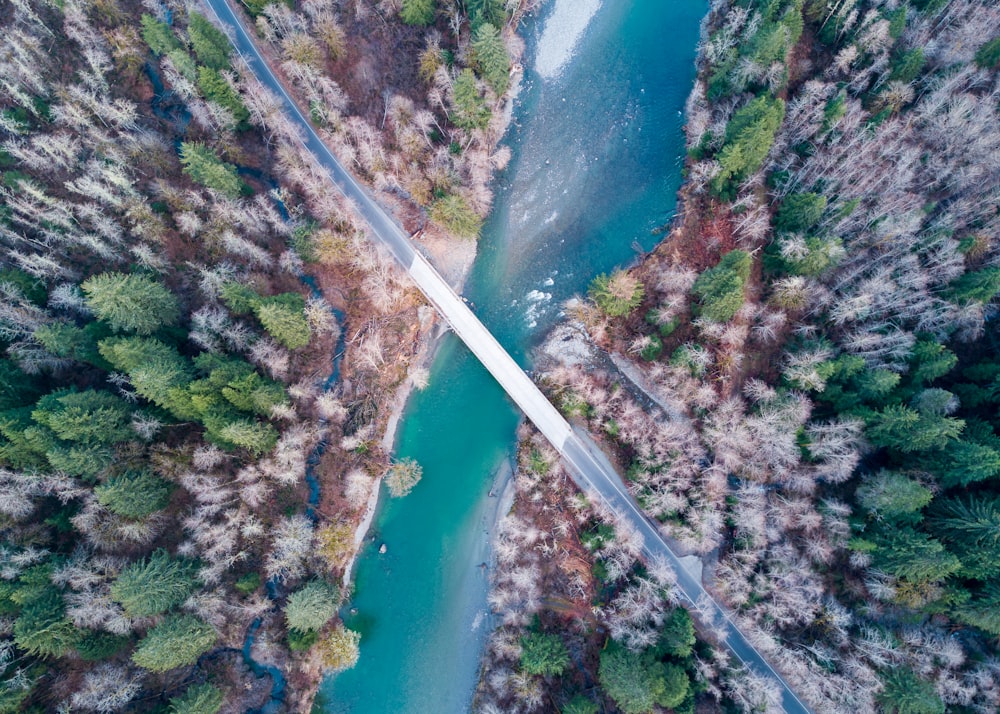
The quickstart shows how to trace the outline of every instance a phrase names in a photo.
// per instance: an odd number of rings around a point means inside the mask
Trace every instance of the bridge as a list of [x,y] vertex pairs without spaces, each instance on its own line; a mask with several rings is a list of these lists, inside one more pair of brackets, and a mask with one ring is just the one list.
[[759,674],[775,679],[781,688],[783,709],[789,714],[811,714],[811,710],[796,695],[787,682],[750,643],[728,613],[705,589],[699,577],[688,571],[649,518],[639,508],[608,460],[587,437],[577,433],[429,262],[416,250],[409,238],[333,154],[261,54],[249,32],[226,0],[204,0],[210,12],[229,38],[239,55],[260,82],[278,97],[289,117],[302,130],[297,140],[307,149],[340,192],[351,201],[370,227],[372,235],[390,251],[431,304],[562,457],[574,482],[593,500],[602,503],[643,537],[642,553],[648,562],[665,561],[674,569],[677,590],[697,618],[723,636],[721,642],[737,660]]

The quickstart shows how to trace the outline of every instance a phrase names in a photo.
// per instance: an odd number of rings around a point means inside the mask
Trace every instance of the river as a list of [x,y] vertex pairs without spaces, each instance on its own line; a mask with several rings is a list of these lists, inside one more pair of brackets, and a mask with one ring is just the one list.
[[[683,157],[683,106],[693,80],[699,21],[708,8],[705,0],[551,0],[521,28],[528,44],[525,78],[506,140],[514,156],[497,181],[497,198],[465,293],[479,316],[505,347],[526,366],[528,351],[555,321],[563,300],[585,291],[592,277],[634,260],[637,246],[647,251],[659,240],[653,231],[673,216]],[[363,549],[357,568],[355,593],[345,609],[346,625],[361,632],[361,659],[354,669],[325,679],[314,711],[327,714],[448,714],[468,711],[489,620],[486,609],[488,540],[499,502],[491,490],[511,461],[519,415],[495,382],[455,337],[449,334],[438,349],[427,388],[411,397],[397,439],[397,454],[421,462],[424,480],[404,499],[383,498],[372,529],[374,540]]]

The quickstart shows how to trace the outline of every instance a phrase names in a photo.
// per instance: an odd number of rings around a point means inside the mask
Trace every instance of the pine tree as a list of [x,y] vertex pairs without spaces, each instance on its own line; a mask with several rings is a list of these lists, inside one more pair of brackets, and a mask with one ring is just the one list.
[[877,518],[903,522],[914,522],[920,519],[919,512],[930,503],[933,497],[932,491],[917,481],[901,473],[883,470],[877,474],[863,477],[863,482],[856,492],[858,503],[866,510]]
[[618,269],[609,276],[605,274],[598,275],[591,283],[588,290],[588,294],[602,312],[611,317],[624,317],[641,304],[645,291],[643,284],[626,270]]
[[659,662],[651,652],[632,653],[616,641],[611,641],[600,655],[599,675],[601,686],[625,714],[646,714],[658,707],[672,708],[681,704],[687,696],[690,688],[690,680],[683,669],[675,665]]
[[147,617],[159,614],[184,602],[196,587],[195,568],[191,562],[174,559],[164,550],[156,550],[147,560],[133,562],[122,571],[111,587],[111,598],[123,605],[129,617]]
[[872,413],[868,420],[867,437],[874,445],[891,449],[903,453],[945,448],[949,442],[958,438],[964,427],[964,420],[933,414],[924,414],[903,405],[891,405],[880,411]]
[[80,392],[73,390],[62,390],[47,395],[38,401],[31,417],[37,422],[49,428],[61,439],[89,444],[112,444],[128,440],[136,436],[130,422],[131,410],[127,403],[110,393],[91,390]]
[[100,319],[104,320],[117,332],[135,332],[141,335],[149,335],[161,327],[175,324],[179,316],[178,304],[172,293],[160,283],[140,275],[116,273],[104,273],[90,278],[81,285],[89,306]]
[[308,321],[304,313],[305,303],[301,295],[294,293],[286,293],[281,295],[263,299],[255,308],[255,313],[263,326],[268,333],[286,347],[290,349],[296,349],[307,345],[311,337],[311,332]]
[[960,570],[962,564],[957,557],[946,550],[942,543],[924,533],[917,531],[910,527],[899,527],[881,533],[876,536],[875,541],[877,547],[873,554],[875,566],[894,576],[916,582],[927,582],[940,581]]
[[471,69],[466,68],[458,75],[453,84],[453,98],[454,110],[451,118],[455,125],[465,130],[483,129],[487,126],[491,113],[480,93],[476,83],[476,78]]
[[214,645],[218,638],[214,628],[202,619],[189,614],[175,614],[167,617],[159,624],[148,632],[138,645],[131,659],[138,665],[155,672],[163,672],[182,666],[193,664]]

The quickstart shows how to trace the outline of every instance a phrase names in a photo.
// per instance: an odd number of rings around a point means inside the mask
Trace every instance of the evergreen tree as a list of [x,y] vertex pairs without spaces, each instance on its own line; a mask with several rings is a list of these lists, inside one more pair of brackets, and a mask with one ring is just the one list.
[[885,673],[882,678],[884,687],[877,697],[886,714],[944,714],[945,707],[932,684],[920,678],[910,669],[903,666]]
[[643,284],[627,271],[619,268],[609,276],[605,274],[601,274],[594,278],[589,287],[588,294],[602,312],[610,317],[625,317],[641,304],[645,291]]
[[134,438],[135,434],[130,422],[131,410],[124,401],[109,392],[63,390],[49,394],[39,400],[31,416],[34,420],[52,430],[60,439],[88,444],[113,444]]
[[337,588],[324,581],[315,580],[308,583],[299,590],[289,595],[285,608],[285,619],[288,627],[301,632],[318,631],[337,614],[338,594]]
[[731,321],[743,304],[745,284],[749,277],[752,261],[749,254],[740,250],[733,250],[726,254],[716,266],[701,273],[692,287],[692,292],[699,300],[694,310],[695,314],[712,321],[721,323]]
[[428,212],[432,220],[457,237],[474,240],[478,239],[482,226],[482,220],[468,205],[464,198],[458,194],[451,193],[433,201]]
[[267,332],[287,348],[296,349],[307,345],[311,337],[311,331],[304,313],[305,303],[301,295],[297,293],[285,293],[281,295],[263,299],[255,309],[256,315]]
[[386,485],[393,497],[401,497],[409,494],[422,478],[422,467],[413,459],[401,459],[391,466],[385,477]]
[[827,206],[827,200],[824,195],[813,193],[790,194],[782,203],[778,210],[775,220],[775,228],[781,231],[798,232],[810,229],[820,220]]
[[132,656],[132,660],[138,665],[154,672],[164,672],[182,666],[193,664],[214,645],[218,637],[211,625],[196,616],[185,614],[175,614],[167,617],[155,627],[141,640]]
[[920,518],[919,512],[930,503],[933,497],[932,491],[917,481],[901,473],[883,470],[877,474],[865,476],[856,494],[859,504],[870,513],[880,519],[903,522],[917,522]]
[[232,112],[236,128],[243,129],[247,128],[250,116],[249,112],[237,93],[218,71],[206,66],[197,67],[198,85],[206,99],[214,102]]
[[561,675],[570,664],[569,654],[567,648],[558,634],[552,634],[533,632],[521,637],[521,655],[520,659],[521,669],[529,674],[547,677]]
[[717,158],[720,165],[720,171],[712,181],[712,189],[717,195],[730,194],[738,184],[760,169],[774,141],[774,137],[784,118],[785,108],[783,100],[764,95],[754,99],[735,113],[726,128],[725,139]]
[[223,692],[215,686],[206,683],[188,687],[184,694],[170,700],[169,714],[215,714],[221,709],[224,699]]
[[142,14],[141,21],[143,38],[155,55],[163,55],[181,48],[180,43],[174,35],[169,25],[148,14]]
[[214,70],[230,69],[229,59],[231,51],[231,46],[228,38],[202,15],[192,11],[189,15],[188,33],[192,47],[200,63]]
[[984,580],[1000,575],[1000,498],[976,495],[966,498],[952,498],[935,501],[928,524],[929,530],[947,544],[951,551],[959,555],[963,565],[962,573],[968,577]]
[[928,454],[922,461],[922,465],[935,474],[940,484],[946,488],[964,486],[994,478],[1000,475],[1000,451],[989,446],[964,440],[953,440],[941,452]]
[[133,562],[122,571],[111,587],[111,598],[121,604],[130,617],[147,617],[159,614],[184,602],[196,587],[195,568],[191,562],[174,559],[164,550],[157,550],[146,560]]
[[179,316],[178,304],[172,293],[160,283],[140,275],[116,273],[104,273],[90,278],[81,284],[89,306],[100,319],[104,320],[117,332],[135,332],[141,335],[149,335],[161,327],[175,324]]
[[977,51],[975,57],[975,62],[980,68],[987,69],[995,69],[1000,68],[1000,37],[996,37],[984,43]]
[[453,84],[453,99],[454,109],[451,118],[455,125],[465,130],[484,129],[489,121],[491,113],[478,89],[475,76],[471,69],[466,68],[458,75]]
[[951,613],[958,621],[978,628],[995,637],[1000,637],[1000,589],[995,581],[987,584],[983,590],[975,593],[968,599],[956,605]]
[[507,89],[509,85],[510,59],[499,30],[493,25],[489,23],[484,23],[475,30],[472,45],[473,55],[476,68],[478,72],[490,85],[497,95],[502,95]]
[[684,607],[675,607],[667,616],[661,629],[659,638],[656,648],[657,653],[663,656],[668,656],[680,659],[686,659],[691,656],[696,641],[696,637],[693,622],[689,612]]
[[560,714],[598,714],[600,708],[598,704],[584,695],[578,694],[567,702],[560,710]]
[[186,420],[198,418],[198,413],[193,407],[187,388],[193,379],[193,371],[189,362],[173,348],[155,339],[132,337],[128,338],[110,338],[99,342],[100,355],[117,369],[127,374],[133,387],[138,394],[153,403],[166,409],[179,419]]
[[946,550],[943,544],[930,536],[907,526],[884,531],[878,534],[875,539],[876,549],[873,554],[873,561],[876,567],[896,577],[916,582],[927,582],[940,581],[957,572],[961,567],[961,563],[957,557]]
[[277,445],[278,433],[270,424],[241,419],[227,423],[217,430],[210,429],[210,436],[217,437],[223,444],[238,448],[243,448],[256,456],[270,452]]
[[683,669],[675,665],[659,662],[651,652],[633,653],[615,641],[611,641],[600,655],[599,676],[602,688],[626,714],[646,714],[653,711],[657,706],[671,708],[678,706],[687,697],[691,682]]
[[131,519],[143,519],[155,512],[163,509],[168,505],[174,489],[174,485],[143,469],[142,471],[130,471],[108,479],[105,483],[95,487],[94,492],[99,503],[115,514]]
[[352,668],[356,664],[360,654],[359,645],[361,634],[338,625],[331,633],[318,642],[319,654],[324,667],[334,672]]
[[425,26],[433,24],[435,16],[435,0],[402,0],[402,5],[400,11],[400,17],[404,23],[411,25],[416,25]]
[[14,643],[28,654],[44,657],[61,657],[74,647],[79,638],[79,632],[65,616],[65,605],[61,593],[48,582],[39,593],[26,597],[22,594],[23,606],[13,626]]
[[880,411],[872,413],[868,420],[867,437],[874,445],[891,449],[903,453],[945,448],[949,442],[958,438],[964,427],[964,420],[933,414],[924,414],[903,405],[891,405]]
[[201,143],[183,142],[180,149],[180,158],[184,173],[191,177],[193,181],[206,187],[217,191],[230,198],[235,198],[239,196],[244,188],[244,184],[237,174],[236,167],[223,161],[208,147]]
[[989,303],[1000,291],[1000,267],[991,267],[975,271],[967,272],[951,283],[950,288],[951,297],[958,302],[963,303],[974,302]]

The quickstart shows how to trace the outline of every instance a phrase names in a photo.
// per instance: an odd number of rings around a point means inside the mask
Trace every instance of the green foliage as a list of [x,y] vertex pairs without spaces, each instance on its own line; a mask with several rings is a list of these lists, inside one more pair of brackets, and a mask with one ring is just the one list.
[[453,84],[453,103],[454,107],[451,119],[456,126],[465,130],[484,129],[490,120],[491,113],[478,89],[475,76],[471,69],[466,68],[458,75]]
[[995,69],[1000,68],[1000,37],[996,37],[984,43],[977,51],[975,57],[975,62],[980,68],[987,69]]
[[110,658],[127,648],[132,641],[129,637],[101,631],[90,631],[85,635],[74,645],[77,652],[84,661],[98,661]]
[[182,142],[180,150],[180,158],[184,173],[197,183],[206,187],[217,191],[230,198],[237,198],[242,192],[244,184],[237,174],[235,166],[224,162],[209,148],[203,144],[194,142]]
[[473,57],[476,69],[481,76],[489,83],[497,95],[502,95],[507,89],[509,85],[510,59],[500,33],[495,26],[487,22],[481,25],[474,31],[472,45]]
[[5,286],[5,290],[13,292],[23,297],[28,302],[40,307],[45,307],[48,295],[45,283],[28,273],[18,269],[9,268],[0,268],[0,285]]
[[180,42],[174,35],[169,25],[148,14],[142,14],[141,21],[143,38],[155,55],[164,55],[181,48]]
[[1000,451],[987,445],[964,440],[950,441],[942,452],[927,455],[923,462],[927,469],[934,473],[939,483],[944,487],[966,486],[1000,476]]
[[237,591],[244,595],[248,595],[256,591],[260,587],[262,580],[261,575],[258,571],[253,571],[242,576],[235,582],[234,586]]
[[600,708],[597,703],[582,694],[578,694],[563,705],[559,714],[598,714]]
[[400,17],[404,23],[411,25],[425,26],[433,24],[435,17],[435,0],[402,0],[402,5],[400,11]]
[[777,269],[796,275],[819,276],[838,264],[845,253],[841,239],[834,236],[819,237],[810,235],[803,238],[799,236],[784,236],[774,243],[766,255],[769,269]]
[[774,224],[777,230],[793,232],[798,232],[808,230],[818,223],[827,207],[827,198],[821,194],[811,193],[790,194],[782,203],[777,212]]
[[192,10],[189,14],[188,33],[192,47],[198,59],[199,63],[215,70],[224,70],[230,68],[229,56],[231,52],[231,48],[228,38],[202,15]]
[[957,363],[957,356],[942,344],[932,340],[920,339],[914,346],[910,357],[911,373],[911,380],[916,384],[927,384],[949,373]]
[[14,641],[21,649],[30,654],[42,657],[59,657],[65,654],[76,645],[80,633],[65,616],[65,606],[62,595],[49,582],[44,589],[28,598],[22,596],[23,606],[13,626]]
[[957,572],[961,566],[959,559],[947,550],[941,542],[910,527],[900,527],[878,533],[874,541],[877,547],[873,554],[873,562],[876,567],[893,576],[917,582],[940,581]]
[[923,414],[909,407],[899,405],[891,405],[878,412],[873,412],[868,419],[867,437],[874,445],[891,449],[903,453],[945,448],[951,440],[957,439],[964,427],[964,420],[934,414]]
[[682,703],[689,693],[690,681],[684,670],[676,665],[658,662],[652,652],[632,653],[613,640],[600,655],[599,675],[601,686],[625,714],[646,714],[653,711],[656,706],[672,708]]
[[911,82],[918,77],[924,66],[925,62],[923,50],[920,46],[912,49],[895,54],[892,59],[889,81],[897,81],[907,83]]
[[695,314],[715,322],[728,322],[733,318],[742,306],[744,301],[744,288],[750,274],[752,260],[749,254],[740,250],[732,250],[724,256],[718,265],[703,272],[697,279],[692,288],[692,293],[700,300],[694,309]]
[[234,123],[237,128],[247,128],[250,116],[249,112],[237,93],[218,71],[206,66],[200,66],[197,70],[198,85],[206,99],[214,102],[230,111],[233,115]]
[[280,343],[290,349],[297,349],[308,345],[311,338],[311,330],[304,312],[305,306],[304,298],[297,293],[286,293],[263,299],[256,308],[255,312],[265,330]]
[[71,359],[95,366],[101,369],[111,371],[111,366],[98,352],[98,342],[112,334],[111,328],[105,322],[95,321],[87,324],[83,328],[63,322],[53,322],[36,329],[33,336],[44,346],[47,351],[59,357]]
[[865,477],[863,484],[857,489],[856,496],[861,506],[876,517],[896,521],[913,521],[915,515],[931,502],[934,493],[921,483],[901,473],[882,470],[878,474]]
[[959,621],[980,629],[994,637],[1000,636],[1000,589],[994,581],[978,592],[974,593],[972,597],[960,603],[953,609],[952,614]]
[[308,583],[299,590],[289,595],[285,608],[285,618],[288,628],[302,632],[319,630],[336,615],[339,596],[337,588],[322,580],[315,580]]
[[138,665],[155,672],[164,672],[177,667],[193,664],[216,643],[217,635],[213,627],[200,618],[186,614],[175,614],[167,617],[158,625],[149,631],[145,638],[141,640],[132,656],[132,660]]
[[131,412],[129,405],[109,392],[62,390],[45,396],[38,401],[32,415],[34,421],[51,429],[59,439],[82,442],[86,444],[112,444],[128,440],[135,436],[130,420]]
[[21,370],[13,361],[0,357],[0,412],[32,404],[42,393],[41,387],[28,375]]
[[245,449],[255,456],[268,453],[277,445],[278,431],[271,424],[257,422],[246,419],[241,419],[227,423],[222,427],[212,431],[224,445]]
[[184,602],[196,587],[195,570],[194,564],[188,561],[173,559],[165,550],[157,550],[146,560],[133,562],[123,569],[111,587],[111,598],[121,604],[130,617],[148,617],[160,614]]
[[458,194],[452,193],[436,200],[431,205],[429,211],[430,218],[449,232],[460,238],[476,240],[482,227],[482,220],[468,205],[464,198]]
[[967,498],[952,498],[936,501],[931,510],[931,517],[928,521],[929,530],[947,544],[952,552],[959,554],[963,565],[963,574],[967,577],[985,580],[1000,576],[1000,498],[980,495],[972,495]]
[[466,7],[471,25],[475,29],[488,22],[496,27],[501,27],[504,23],[506,19],[505,0],[466,0]]
[[99,342],[100,355],[117,369],[127,374],[134,389],[142,397],[166,409],[180,419],[194,419],[198,417],[186,389],[193,379],[191,365],[173,348],[155,339],[136,337],[125,338],[110,338]]
[[558,634],[550,634],[538,632],[531,632],[521,638],[521,654],[520,661],[521,669],[531,675],[537,675],[545,677],[561,675],[570,664],[569,654],[567,648]]
[[109,478],[105,483],[95,487],[94,492],[99,503],[115,514],[131,519],[142,519],[165,508],[169,503],[174,488],[172,484],[158,477],[149,471],[131,471]]
[[691,656],[696,640],[693,621],[688,610],[682,607],[676,607],[668,614],[660,631],[659,639],[656,648],[657,653],[663,656],[668,656],[680,659],[685,659]]
[[627,271],[619,268],[609,276],[605,274],[598,275],[591,283],[588,289],[588,294],[601,312],[610,317],[624,317],[641,304],[645,291],[643,284]]
[[991,267],[975,271],[967,272],[951,283],[949,292],[952,299],[960,303],[976,302],[987,303],[995,297],[1000,290],[1000,267]]
[[662,353],[663,347],[663,343],[659,336],[654,334],[650,336],[650,343],[640,351],[640,357],[646,361],[655,361]]
[[234,281],[225,283],[220,290],[220,296],[230,310],[238,315],[252,314],[263,298],[254,290],[248,286]]
[[764,95],[754,99],[735,113],[727,126],[723,145],[717,157],[720,164],[720,171],[712,181],[711,188],[716,195],[726,197],[733,193],[740,183],[760,169],[774,141],[774,137],[784,117],[785,109],[784,101]]
[[210,684],[205,683],[198,685],[192,685],[180,696],[170,700],[169,714],[216,714],[222,706],[224,699],[223,692],[218,688]]
[[908,668],[902,666],[882,674],[884,687],[877,697],[879,703],[887,714],[944,714],[946,707],[936,692],[933,684],[922,679]]
[[179,309],[177,301],[171,292],[160,283],[141,275],[116,273],[103,273],[90,278],[81,284],[89,306],[99,318],[106,321],[115,332],[135,332],[141,335],[149,335],[161,327],[175,324],[179,316]]
[[287,640],[290,651],[299,652],[309,650],[318,640],[319,635],[318,631],[313,630],[303,631],[291,629],[287,633]]

